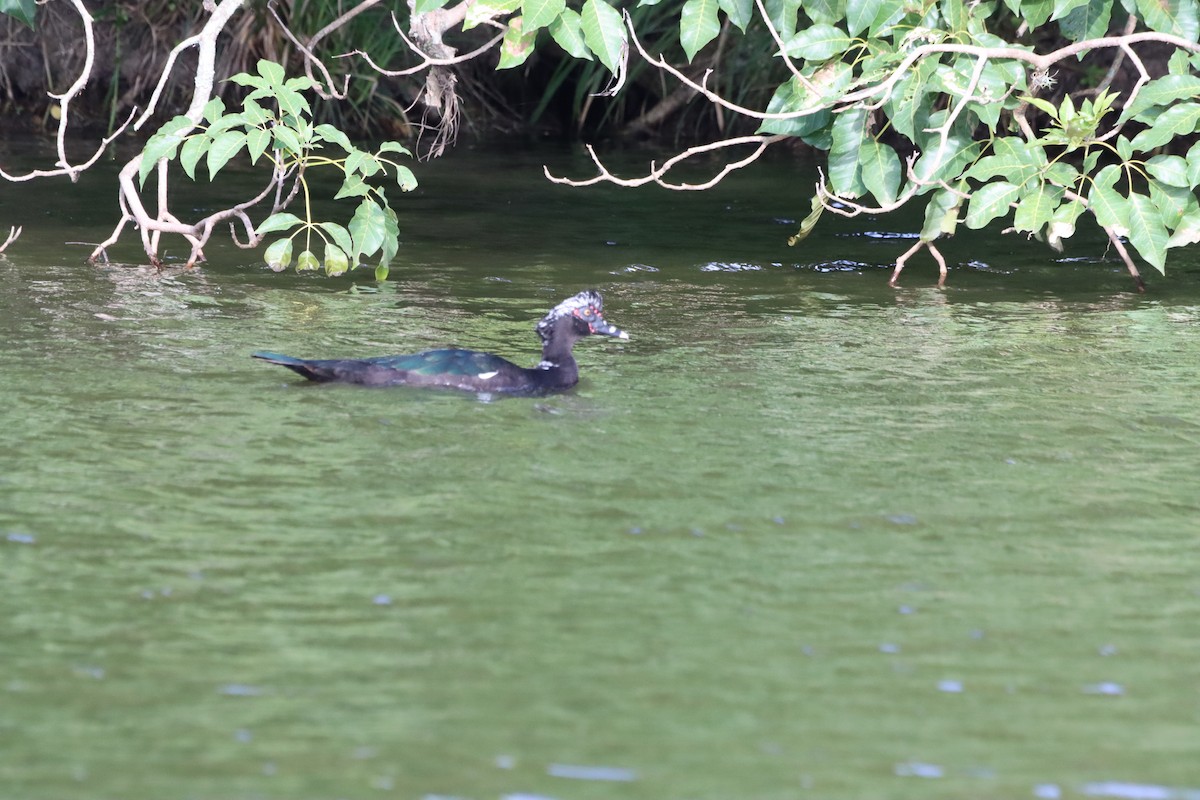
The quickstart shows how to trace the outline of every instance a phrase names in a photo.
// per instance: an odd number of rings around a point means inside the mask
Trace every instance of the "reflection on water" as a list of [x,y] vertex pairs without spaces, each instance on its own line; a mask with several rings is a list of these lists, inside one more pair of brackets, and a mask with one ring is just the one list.
[[[72,234],[30,226],[0,265],[0,568],[4,580],[0,782],[13,797],[553,797],[677,798],[1195,797],[1194,739],[1200,599],[1194,482],[1200,422],[1194,401],[1200,346],[1200,268],[1187,263],[1137,297],[1115,262],[1056,262],[1032,245],[979,233],[945,247],[955,268],[946,291],[932,290],[933,266],[912,264],[899,291],[886,289],[887,266],[918,221],[895,220],[895,236],[837,220],[793,249],[780,222],[805,206],[772,179],[803,167],[784,162],[706,196],[566,190],[541,183],[534,159],[512,152],[502,173],[494,156],[436,165],[400,216],[406,244],[390,283],[270,273],[234,249],[211,248],[206,270],[160,275],[128,265],[89,269],[58,243],[105,227],[101,206],[73,209]],[[577,348],[583,382],[566,396],[477,403],[470,396],[315,385],[259,368],[247,355],[262,348],[316,355],[374,355],[458,344],[536,363],[535,321],[567,291],[601,288],[607,310],[632,340]]]

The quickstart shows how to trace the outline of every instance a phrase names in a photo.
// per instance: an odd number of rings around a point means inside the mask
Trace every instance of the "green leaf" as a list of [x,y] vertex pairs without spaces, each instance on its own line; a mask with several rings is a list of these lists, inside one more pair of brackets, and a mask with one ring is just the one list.
[[923,59],[900,80],[896,83],[885,106],[885,111],[895,129],[912,141],[917,141],[918,133],[928,127],[925,123],[930,112],[929,104],[924,103],[924,96],[928,92],[930,80],[937,68],[936,59]]
[[191,180],[195,180],[195,167],[201,157],[208,148],[211,140],[206,134],[193,134],[184,143],[179,153],[180,165]]
[[1200,141],[1190,147],[1185,157],[1188,186],[1193,188],[1200,184]]
[[1051,119],[1057,121],[1059,118],[1059,109],[1050,102],[1044,99],[1030,96],[1025,96],[1020,99],[1024,101],[1046,113]]
[[971,14],[977,13],[972,6],[969,13],[963,0],[944,0],[939,4],[943,22],[942,29],[947,31],[956,33],[966,31]]
[[468,6],[463,24],[463,30],[469,30],[479,25],[518,10],[521,6],[521,0],[477,0]]
[[959,222],[958,214],[964,199],[959,195],[945,189],[938,189],[934,193],[925,209],[925,219],[920,235],[920,239],[927,242],[935,240],[940,237],[953,235]]
[[216,120],[208,127],[207,132],[208,136],[212,139],[216,138],[221,134],[229,130],[239,126],[243,126],[247,124],[247,120],[243,113],[227,114],[220,117]]
[[718,0],[718,5],[725,13],[730,22],[744,32],[754,17],[755,13],[754,0]]
[[303,152],[303,148],[295,131],[284,125],[280,124],[273,127],[272,132],[274,139],[276,148],[282,150],[289,155],[298,155]]
[[1189,188],[1169,185],[1153,179],[1148,181],[1150,198],[1161,213],[1164,225],[1169,229],[1176,228],[1187,212],[1198,206],[1195,196]]
[[797,31],[797,14],[801,4],[801,0],[766,0],[765,4],[770,20],[782,39],[787,40]]
[[1014,228],[1019,231],[1037,232],[1041,230],[1050,220],[1054,211],[1061,201],[1064,191],[1062,187],[1056,186],[1043,182],[1038,184],[1028,193],[1019,199],[1016,211],[1014,215]]
[[566,7],[565,0],[523,0],[522,9],[523,29],[528,32],[533,32],[541,28],[546,27],[555,21]]
[[1133,148],[1130,140],[1125,135],[1121,134],[1116,138],[1116,148],[1119,158],[1123,161],[1129,161],[1133,159]]
[[325,247],[324,260],[325,271],[328,276],[336,276],[341,275],[347,272],[349,267],[349,262],[347,254],[342,249],[335,245],[327,243]]
[[793,118],[764,120],[759,129],[760,133],[774,133],[802,137],[807,136],[827,127],[832,116],[824,101],[838,96],[848,87],[853,76],[849,64],[833,63],[816,70],[809,68],[804,71],[814,73],[806,76],[822,94],[814,96],[798,79],[794,78],[780,85],[768,105],[767,112],[773,114],[787,114],[811,109],[813,113]]
[[810,212],[801,222],[798,232],[787,240],[788,245],[793,246],[807,237],[812,231],[825,210],[825,206],[819,194],[814,194],[810,206]]
[[1200,20],[1197,15],[1197,8],[1195,0],[1137,0],[1136,7],[1145,24],[1155,31],[1162,33],[1174,34],[1195,43],[1200,32]]
[[1156,268],[1160,273],[1165,272],[1165,263],[1168,235],[1162,219],[1162,214],[1149,197],[1134,192],[1129,198],[1129,240],[1144,260]]
[[410,150],[397,142],[393,141],[383,141],[375,152],[377,156],[386,153],[396,153],[407,156],[413,155]]
[[998,217],[1006,216],[1009,211],[1011,204],[1016,200],[1020,190],[1018,186],[1004,181],[987,183],[971,196],[965,221],[968,228],[975,229],[982,228]]
[[718,19],[718,0],[687,0],[683,5],[680,21],[680,41],[689,62],[693,60],[696,54],[720,33],[720,25]]
[[159,131],[148,140],[142,154],[142,158],[139,168],[139,180],[143,184],[150,171],[152,171],[159,160],[174,158],[182,142],[183,138],[179,132],[182,128],[191,127],[191,121],[186,117],[181,118],[187,123],[183,126],[178,124],[180,116],[165,124]]
[[363,177],[369,177],[383,170],[381,162],[373,155],[364,151],[355,149],[345,160],[344,168],[347,174],[356,173],[361,173]]
[[230,81],[242,86],[248,86],[255,87],[258,91],[251,94],[250,98],[256,95],[269,94],[269,85],[264,79],[258,76],[245,73],[237,73],[229,78]]
[[348,153],[353,152],[354,148],[346,134],[333,125],[325,123],[317,125],[314,129],[314,134],[316,139],[329,142],[337,145]]
[[248,152],[252,164],[257,162],[258,158],[264,153],[270,144],[272,138],[271,133],[267,130],[259,128],[252,128],[246,135],[246,140]]
[[385,281],[387,279],[389,272],[389,266],[380,263],[375,269],[375,280],[379,282]]
[[525,32],[524,27],[524,21],[522,17],[516,17],[509,20],[501,45],[499,60],[496,69],[507,69],[516,67],[525,62],[532,53],[537,31]]
[[1079,7],[1087,4],[1089,0],[1053,0],[1052,12],[1050,20],[1058,20],[1066,16],[1075,9]]
[[1127,235],[1129,228],[1129,212],[1127,199],[1115,190],[1115,185],[1121,174],[1120,168],[1115,165],[1107,165],[1093,179],[1093,184],[1087,198],[1090,210],[1096,218],[1098,224],[1111,230],[1118,235]]
[[1124,108],[1119,118],[1120,123],[1137,117],[1148,109],[1175,104],[1180,100],[1200,98],[1200,78],[1192,75],[1172,74],[1153,80],[1144,85],[1130,104]]
[[1063,247],[1062,242],[1074,235],[1078,218],[1085,208],[1082,202],[1077,200],[1064,203],[1057,208],[1052,215],[1046,230],[1047,243],[1058,252],[1062,252]]
[[414,190],[418,185],[417,180],[411,169],[402,165],[396,165],[396,180],[402,191],[407,192]]
[[225,104],[221,97],[217,96],[212,98],[204,107],[202,113],[203,119],[207,120],[209,123],[213,123],[225,113]]
[[334,198],[335,200],[354,196],[365,196],[369,194],[371,187],[364,181],[360,175],[347,172],[342,184]]
[[279,106],[281,113],[298,119],[311,113],[310,107],[306,98],[298,92],[284,89],[280,89],[276,95],[276,100]]
[[304,91],[311,90],[317,86],[316,81],[306,75],[289,78],[283,84],[284,88],[294,91]]
[[1173,106],[1162,113],[1149,128],[1137,134],[1132,141],[1132,148],[1136,151],[1147,151],[1164,145],[1177,137],[1194,133],[1200,120],[1200,103],[1185,103]]
[[334,243],[346,253],[352,252],[354,249],[353,240],[348,230],[342,225],[332,222],[322,222],[316,224],[333,239]]
[[243,110],[242,114],[249,126],[262,126],[269,122],[274,120],[274,114],[267,111],[252,99],[247,99],[243,101]]
[[257,70],[269,86],[282,87],[285,79],[285,70],[280,64],[264,59],[260,59],[257,63]]
[[615,74],[619,68],[627,42],[627,35],[620,13],[604,0],[586,0],[581,13],[581,21],[585,42],[591,50],[610,71]]
[[1157,155],[1147,161],[1145,166],[1147,171],[1161,182],[1172,186],[1189,188],[1188,171],[1188,165],[1183,157],[1172,155]]
[[449,0],[416,0],[414,7],[414,13],[418,15],[439,9],[445,6]]
[[386,216],[381,206],[370,198],[364,198],[350,222],[348,228],[354,243],[353,258],[356,262],[362,257],[369,256],[378,251],[384,240]]
[[841,19],[845,12],[845,0],[805,0],[801,5],[808,16],[815,24],[831,24]]
[[218,136],[212,143],[208,150],[206,163],[210,176],[210,180],[215,177],[218,171],[229,162],[246,143],[246,134],[241,131],[229,131]]
[[385,210],[384,231],[384,239],[382,244],[381,265],[388,266],[397,253],[399,246],[399,228],[396,213],[390,207]]
[[826,24],[817,24],[797,33],[785,43],[784,51],[789,57],[813,60],[826,60],[847,50],[852,42],[848,35],[839,28]]
[[1093,38],[1098,38],[1106,34],[1109,26],[1113,5],[1112,0],[1087,0],[1059,19],[1059,29],[1063,36],[1070,41],[1075,42]]
[[1080,174],[1074,166],[1064,161],[1058,161],[1049,165],[1042,170],[1041,175],[1046,181],[1054,185],[1068,188],[1076,186],[1079,181]]
[[579,14],[571,8],[565,8],[561,15],[550,25],[549,30],[553,38],[565,52],[575,58],[580,59],[592,60],[592,55],[583,38],[582,22]]
[[26,25],[31,29],[36,30],[35,22],[36,6],[36,0],[0,0],[0,13],[9,15]]
[[296,268],[297,272],[316,270],[320,268],[320,262],[310,250],[304,250],[297,259]]
[[266,218],[256,229],[256,234],[261,236],[266,233],[279,231],[288,229],[304,222],[300,218],[289,212],[278,212]]
[[1167,248],[1186,246],[1200,242],[1200,207],[1186,214],[1177,226],[1166,244]]
[[892,203],[896,199],[902,175],[900,159],[893,148],[887,145],[883,145],[873,140],[869,140],[863,143],[860,155],[861,173],[863,183],[881,205]]
[[847,0],[846,13],[847,28],[851,36],[857,36],[859,32],[870,27],[878,15],[882,5],[882,0]]
[[832,144],[828,158],[828,166],[830,182],[835,195],[847,198],[856,198],[861,196],[867,191],[861,177],[861,155],[865,142],[870,140],[865,131],[868,115],[867,108],[850,108],[835,115],[832,130]]
[[281,271],[287,268],[291,261],[293,248],[292,240],[289,238],[283,238],[272,243],[266,250],[264,256],[264,260],[268,267],[277,272]]
[[1019,7],[1021,17],[1027,22],[1030,29],[1036,29],[1042,27],[1049,19],[1054,9],[1054,0],[1021,0]]
[[980,159],[965,175],[970,178],[984,181],[1001,176],[1016,184],[1024,184],[1036,177],[1047,164],[1046,152],[1040,147],[1030,145],[1018,137],[1004,137],[993,142],[993,154]]

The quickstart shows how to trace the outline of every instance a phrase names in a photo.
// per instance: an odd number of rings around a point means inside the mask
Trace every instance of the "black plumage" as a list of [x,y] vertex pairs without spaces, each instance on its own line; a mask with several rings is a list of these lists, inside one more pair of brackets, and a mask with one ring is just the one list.
[[602,296],[596,291],[584,291],[558,304],[537,324],[536,329],[542,341],[542,360],[536,367],[524,368],[494,354],[461,349],[440,349],[411,354],[355,359],[303,359],[270,352],[255,352],[253,357],[286,367],[313,381],[350,383],[375,386],[401,385],[440,387],[470,391],[519,395],[544,395],[569,389],[578,382],[578,367],[572,353],[574,342],[589,335],[604,335],[628,340],[628,334],[607,322],[602,315]]

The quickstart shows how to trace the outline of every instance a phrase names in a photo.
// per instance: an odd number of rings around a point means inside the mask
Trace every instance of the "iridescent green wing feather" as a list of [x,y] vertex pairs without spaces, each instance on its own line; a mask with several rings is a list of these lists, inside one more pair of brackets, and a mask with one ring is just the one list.
[[516,366],[505,359],[491,354],[461,349],[442,349],[407,355],[398,355],[367,359],[370,363],[393,369],[406,371],[428,376],[446,375],[476,376],[504,370]]

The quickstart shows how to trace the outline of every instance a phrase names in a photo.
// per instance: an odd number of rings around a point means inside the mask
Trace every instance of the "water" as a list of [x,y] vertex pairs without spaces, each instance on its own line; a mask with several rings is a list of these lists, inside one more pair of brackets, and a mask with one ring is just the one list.
[[[158,274],[126,264],[91,269],[71,241],[97,241],[112,222],[103,172],[72,193],[49,183],[1,190],[0,224],[25,223],[25,235],[0,262],[0,786],[18,798],[859,798],[1193,796],[1200,786],[1200,652],[1196,375],[1200,354],[1200,262],[1187,252],[1140,297],[1097,237],[1080,241],[1068,262],[1026,242],[976,233],[947,244],[951,285],[936,291],[933,264],[917,259],[892,291],[887,269],[915,220],[831,221],[797,249],[784,244],[807,205],[809,170],[781,158],[704,195],[562,189],[543,183],[536,152],[465,152],[417,170],[424,188],[399,202],[404,245],[390,283],[270,273],[232,246],[212,246],[203,271]],[[605,292],[606,316],[633,338],[579,343],[582,385],[562,397],[481,402],[469,395],[305,384],[289,372],[247,358],[257,348],[311,356],[402,352],[459,343],[535,363],[533,324],[556,301],[588,286]],[[585,174],[586,161],[550,150],[558,171]]]

